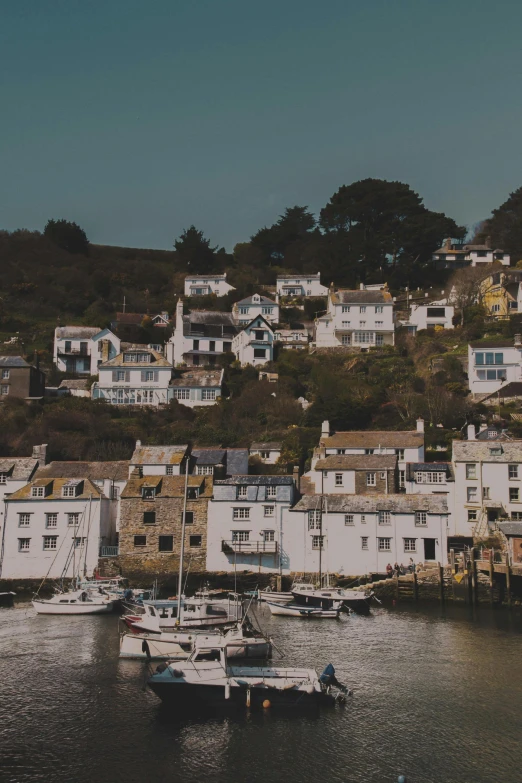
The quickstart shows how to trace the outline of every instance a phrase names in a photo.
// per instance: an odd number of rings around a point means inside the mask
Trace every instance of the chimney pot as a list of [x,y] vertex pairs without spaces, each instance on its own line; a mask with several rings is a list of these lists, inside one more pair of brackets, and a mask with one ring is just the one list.
[[365,287],[364,283],[360,283],[360,290],[364,290],[365,288]]
[[471,424],[469,424],[467,428],[467,437],[468,441],[475,440],[476,440],[476,436],[475,425]]
[[418,418],[416,424],[416,428],[418,433],[419,432],[424,433],[424,419],[420,418]]
[[479,432],[481,433],[488,429],[488,425],[485,423],[481,423]]
[[141,440],[136,440],[136,448],[141,447],[142,443],[141,445]]
[[322,421],[321,437],[329,437],[330,433],[330,428],[329,421],[327,420]]
[[515,334],[514,337],[514,342],[515,346],[520,345],[521,345],[522,341],[522,335],[520,334]]

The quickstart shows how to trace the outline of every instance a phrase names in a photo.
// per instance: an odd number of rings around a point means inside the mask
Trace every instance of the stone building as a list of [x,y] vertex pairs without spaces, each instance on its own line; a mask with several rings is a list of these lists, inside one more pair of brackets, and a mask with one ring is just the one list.
[[20,356],[0,356],[0,400],[15,397],[25,399],[40,398],[44,396],[45,392],[45,374],[39,369],[38,362],[37,366],[33,366],[28,363]]
[[[186,476],[140,475],[136,470],[130,478],[121,496],[119,547],[119,563],[123,573],[132,578],[171,577],[179,572],[179,562]],[[188,477],[186,508],[185,568],[190,568],[191,573],[205,571],[207,544],[207,524],[208,504],[213,492],[213,477],[192,475]]]

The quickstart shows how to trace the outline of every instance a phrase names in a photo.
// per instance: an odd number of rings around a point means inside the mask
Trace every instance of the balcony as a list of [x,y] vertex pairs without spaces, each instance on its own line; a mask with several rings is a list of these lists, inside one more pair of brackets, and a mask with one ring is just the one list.
[[278,543],[275,541],[240,541],[222,540],[222,551],[226,554],[238,553],[247,554],[276,554],[278,551]]
[[78,349],[72,348],[68,350],[62,347],[57,347],[57,354],[63,356],[69,356],[89,358],[90,354],[87,351]]
[[102,546],[99,551],[99,555],[101,558],[106,557],[117,557],[119,554],[119,546]]

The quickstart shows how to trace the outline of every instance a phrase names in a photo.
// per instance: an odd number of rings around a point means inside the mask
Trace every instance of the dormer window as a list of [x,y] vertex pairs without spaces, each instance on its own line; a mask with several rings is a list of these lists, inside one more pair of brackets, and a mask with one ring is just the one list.
[[133,353],[125,353],[123,358],[125,363],[135,363],[137,360],[137,354]]
[[65,484],[62,488],[62,497],[76,497],[78,493],[79,483],[78,482],[74,483]]
[[32,494],[31,492],[32,497],[39,498],[44,497],[45,493],[45,487],[41,486],[33,486],[32,489]]
[[156,487],[142,487],[142,500],[146,500],[146,501],[155,499],[156,491]]
[[490,447],[489,450],[491,456],[501,456],[503,452],[502,447],[498,446],[500,447]]
[[237,497],[240,498],[246,498],[248,493],[248,488],[246,485],[242,485],[238,487]]
[[188,487],[187,490],[187,499],[190,500],[194,500],[198,498],[199,496],[199,488],[197,487]]
[[7,482],[7,473],[3,472],[5,473],[0,473],[0,485],[5,485]]

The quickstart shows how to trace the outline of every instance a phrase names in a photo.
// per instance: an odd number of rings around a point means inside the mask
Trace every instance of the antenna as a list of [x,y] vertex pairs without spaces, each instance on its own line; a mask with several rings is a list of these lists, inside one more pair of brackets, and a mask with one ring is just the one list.
[[123,305],[122,303],[123,309],[123,313],[125,313],[126,309],[126,298],[124,295],[123,300]]

